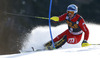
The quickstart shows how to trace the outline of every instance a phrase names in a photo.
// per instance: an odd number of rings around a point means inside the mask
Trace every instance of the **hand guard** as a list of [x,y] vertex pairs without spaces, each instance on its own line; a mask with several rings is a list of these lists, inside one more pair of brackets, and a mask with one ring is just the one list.
[[54,16],[50,18],[50,20],[57,21],[59,21],[59,17],[55,16]]
[[83,40],[82,45],[82,47],[90,46],[90,44],[85,40]]

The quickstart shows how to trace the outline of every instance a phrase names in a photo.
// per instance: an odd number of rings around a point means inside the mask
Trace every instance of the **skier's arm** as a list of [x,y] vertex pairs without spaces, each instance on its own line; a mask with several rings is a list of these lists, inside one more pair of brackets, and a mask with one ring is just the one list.
[[83,19],[81,19],[79,23],[80,28],[82,29],[85,34],[84,35],[84,40],[88,40],[89,35],[89,31]]
[[85,34],[84,35],[84,39],[82,43],[82,47],[85,47],[91,45],[87,42],[89,35],[89,31],[83,19],[81,19],[79,23],[80,28],[82,29]]
[[59,17],[59,21],[62,21],[66,19],[67,13],[64,14],[60,16]]
[[58,17],[56,16],[51,17],[50,19],[54,21],[61,21],[65,20],[67,13],[64,14]]

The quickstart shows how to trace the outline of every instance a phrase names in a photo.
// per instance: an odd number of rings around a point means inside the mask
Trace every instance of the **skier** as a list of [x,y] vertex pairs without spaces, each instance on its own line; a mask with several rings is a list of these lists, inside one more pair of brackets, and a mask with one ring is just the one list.
[[[82,47],[88,46],[91,45],[87,42],[89,35],[89,31],[85,23],[83,18],[78,14],[77,15],[78,9],[78,7],[74,4],[72,4],[67,7],[67,11],[65,12],[68,12],[58,17],[56,16],[51,17],[50,19],[54,21],[64,21],[65,20],[66,21],[68,25],[68,29],[66,30],[55,38],[53,39],[55,46],[56,49],[60,47],[66,43],[66,42],[70,44],[76,44],[80,42],[82,35],[83,31],[84,33],[84,39],[82,43]],[[52,42],[51,41],[47,42],[44,46],[47,48],[45,49],[53,49]]]

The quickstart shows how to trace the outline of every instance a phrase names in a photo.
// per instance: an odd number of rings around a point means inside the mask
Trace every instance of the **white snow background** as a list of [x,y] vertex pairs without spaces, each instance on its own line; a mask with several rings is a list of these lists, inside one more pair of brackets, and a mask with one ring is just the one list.
[[[29,35],[28,33],[27,40],[26,39],[24,43],[23,42],[23,46],[22,50],[19,50],[23,53],[14,54],[6,55],[0,55],[0,58],[55,58],[53,57],[58,58],[63,58],[61,57],[68,58],[85,58],[92,57],[99,58],[100,56],[100,45],[93,45],[86,47],[81,47],[81,43],[84,37],[84,36],[83,34],[82,39],[80,43],[76,44],[67,44],[69,43],[64,44],[61,48],[53,50],[37,51],[39,52],[34,51],[34,53],[31,47],[34,47],[34,50],[40,49],[44,49],[43,45],[50,40],[51,40],[49,31],[49,27],[47,26],[39,26],[34,29],[32,31]],[[91,23],[87,23],[87,27],[89,28],[90,34],[89,38],[88,43],[93,44],[100,44],[100,36],[99,38],[100,34],[99,35],[100,31],[100,25]],[[61,25],[54,27],[52,27],[52,32],[53,38],[55,37],[67,29],[67,24],[61,24]],[[28,52],[25,52],[26,51]],[[31,51],[33,52],[30,52]]]

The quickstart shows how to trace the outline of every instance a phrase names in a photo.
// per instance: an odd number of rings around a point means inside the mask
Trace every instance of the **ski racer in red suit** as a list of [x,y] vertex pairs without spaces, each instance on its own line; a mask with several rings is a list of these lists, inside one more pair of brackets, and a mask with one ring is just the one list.
[[[67,9],[67,13],[64,14],[58,17],[56,16],[51,17],[51,20],[56,21],[66,21],[66,22],[68,25],[68,29],[66,30],[55,38],[53,39],[55,40],[53,40],[55,44],[55,48],[59,48],[60,47],[64,44],[65,44],[65,42],[69,43],[70,44],[76,44],[80,42],[82,35],[83,31],[84,33],[84,39],[82,43],[82,47],[89,46],[89,44],[87,42],[89,35],[89,31],[85,23],[83,18],[78,14],[77,15],[78,9],[78,7],[74,4],[72,4],[68,6]],[[52,43],[50,40],[49,42],[44,45],[48,48],[46,49],[51,49],[52,45]]]

